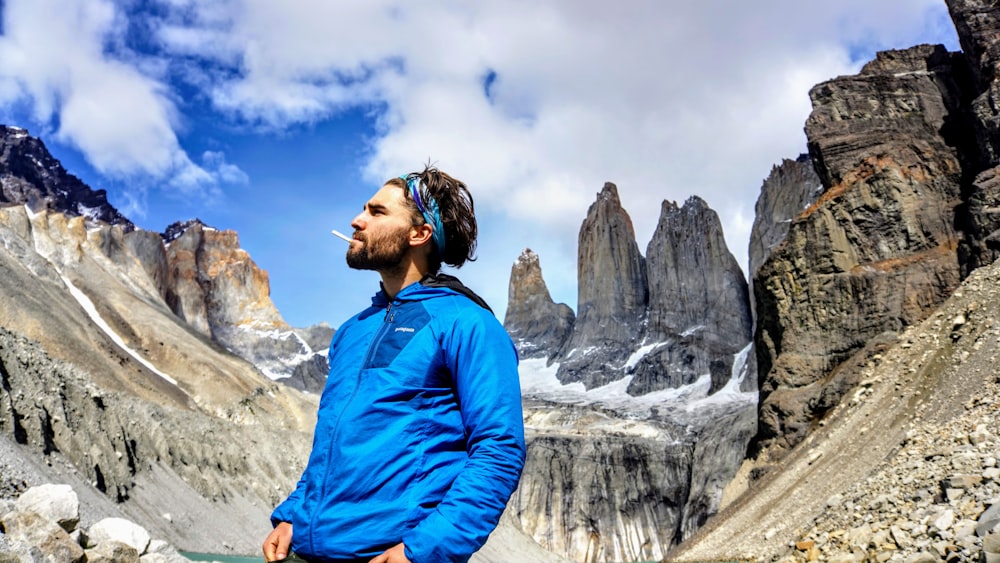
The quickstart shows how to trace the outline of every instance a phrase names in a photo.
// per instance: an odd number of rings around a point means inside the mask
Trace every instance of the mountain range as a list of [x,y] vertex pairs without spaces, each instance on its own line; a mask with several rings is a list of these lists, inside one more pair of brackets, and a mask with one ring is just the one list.
[[[1000,109],[1000,8],[976,0],[947,0],[963,51],[932,44],[881,52],[855,76],[836,77],[813,87],[803,154],[778,162],[761,185],[745,274],[724,241],[721,219],[701,198],[662,202],[658,225],[643,252],[614,182],[601,186],[580,227],[578,246],[578,300],[574,307],[553,302],[544,282],[541,257],[527,248],[512,266],[505,326],[518,348],[528,447],[525,472],[496,536],[476,560],[678,561],[828,557],[880,560],[890,539],[897,554],[944,553],[974,553],[983,545],[947,527],[926,524],[949,510],[971,520],[987,512],[994,477],[981,477],[969,508],[935,483],[906,494],[887,470],[900,455],[935,457],[934,426],[953,428],[973,411],[995,429],[997,409],[989,410],[997,299],[990,290],[1000,252]],[[305,461],[333,327],[289,327],[270,300],[268,277],[239,246],[238,235],[191,218],[155,233],[139,229],[96,192],[63,169],[38,140],[19,127],[0,126],[0,439],[38,474],[90,488],[92,502],[125,514],[185,550],[256,553],[271,508],[293,486]],[[927,516],[892,538],[889,523],[882,542],[856,540],[864,524],[842,529],[856,507],[874,523],[887,505],[914,501]],[[28,485],[10,465],[0,475],[1,496],[15,496]],[[866,506],[865,482],[886,484],[878,507]]]

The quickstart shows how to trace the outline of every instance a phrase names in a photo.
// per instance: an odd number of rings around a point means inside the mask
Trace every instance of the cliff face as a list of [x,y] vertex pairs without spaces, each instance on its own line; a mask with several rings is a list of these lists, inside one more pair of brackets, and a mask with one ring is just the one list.
[[975,1],[954,1],[947,3],[965,53],[948,53],[943,47],[926,45],[881,53],[859,75],[834,79],[811,90],[814,109],[806,125],[810,153],[824,187],[819,199],[791,221],[786,238],[756,272],[753,284],[758,315],[756,345],[762,376],[758,450],[776,444],[780,449],[800,442],[813,424],[857,382],[858,367],[891,335],[929,315],[968,273],[1000,257],[1000,220],[994,211],[1000,203],[1000,184],[997,180],[998,112],[991,101],[997,90],[997,67],[1000,57],[997,9]]
[[508,303],[503,325],[514,341],[520,357],[524,358],[539,357],[551,357],[561,349],[572,331],[575,319],[574,313],[566,304],[553,302],[544,281],[538,255],[526,248],[512,267],[509,284]]
[[672,546],[692,533],[717,511],[723,490],[743,456],[744,448],[730,445],[746,443],[753,431],[754,409],[744,408],[712,415],[709,422],[692,427],[662,420],[620,419],[598,409],[554,405],[528,400],[525,416],[528,456],[521,483],[509,505],[520,515],[521,527],[545,548],[574,560],[591,562],[661,560]]
[[1000,160],[1000,111],[995,103],[1000,91],[1000,23],[995,7],[988,3],[964,0],[946,2],[958,33],[963,52],[968,61],[972,77],[969,89],[972,136],[976,144],[967,151],[963,188],[964,202],[959,208],[955,222],[965,235],[959,246],[959,258],[963,276],[1000,258],[1000,217],[994,212],[1000,205],[1000,184],[997,165]]
[[893,333],[924,318],[958,285],[960,274],[956,253],[959,237],[954,227],[955,208],[960,201],[961,159],[956,143],[961,123],[961,92],[956,80],[956,59],[939,46],[923,46],[882,53],[857,76],[836,78],[811,89],[814,109],[806,124],[809,150],[825,190],[816,201],[794,218],[784,241],[758,269],[753,283],[757,310],[756,352],[761,375],[758,446],[793,446],[805,436],[813,421],[838,402],[841,396],[858,381],[856,369],[835,369],[883,333]]
[[616,369],[637,346],[644,319],[648,297],[645,261],[639,251],[630,217],[622,207],[615,184],[606,183],[591,206],[580,230],[578,249],[578,297],[577,318],[572,334],[565,346],[558,376],[563,383],[580,381],[589,387],[601,386],[621,377]]
[[327,368],[325,355],[316,353],[283,319],[270,299],[268,274],[258,267],[240,246],[236,231],[214,229],[197,220],[171,225],[164,234],[166,259],[168,270],[165,299],[175,314],[197,330],[255,365],[273,379],[293,377],[289,384],[315,393],[322,388]]

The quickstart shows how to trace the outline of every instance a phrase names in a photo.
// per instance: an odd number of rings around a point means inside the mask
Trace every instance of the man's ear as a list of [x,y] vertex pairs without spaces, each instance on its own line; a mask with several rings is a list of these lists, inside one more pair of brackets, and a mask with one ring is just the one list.
[[433,234],[433,228],[427,223],[421,225],[412,227],[410,231],[409,240],[410,247],[417,247],[429,244],[431,243]]

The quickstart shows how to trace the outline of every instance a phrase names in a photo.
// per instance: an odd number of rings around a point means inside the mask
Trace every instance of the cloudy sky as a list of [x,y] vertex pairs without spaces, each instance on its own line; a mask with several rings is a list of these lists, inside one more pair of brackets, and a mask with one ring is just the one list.
[[342,258],[347,245],[329,234],[331,227],[348,232],[351,219],[384,179],[418,169],[429,160],[467,183],[476,198],[481,234],[478,261],[456,273],[504,315],[510,267],[525,246],[537,251],[554,300],[576,306],[576,239],[587,208],[606,181],[615,182],[644,250],[653,232],[662,202],[701,196],[721,217],[730,249],[745,269],[749,231],[760,186],[774,164],[805,151],[804,122],[810,111],[809,87],[838,75],[853,74],[878,51],[934,42],[959,50],[943,0],[763,0],[758,2],[654,0],[451,1],[323,0],[0,0],[0,122],[25,128],[42,139],[66,168],[96,189],[107,189],[110,201],[142,228],[160,232],[173,221],[198,217],[214,227],[238,230],[242,245],[270,276],[273,299],[287,320],[297,327],[325,321],[335,326],[364,305],[377,286],[376,274],[349,271]]

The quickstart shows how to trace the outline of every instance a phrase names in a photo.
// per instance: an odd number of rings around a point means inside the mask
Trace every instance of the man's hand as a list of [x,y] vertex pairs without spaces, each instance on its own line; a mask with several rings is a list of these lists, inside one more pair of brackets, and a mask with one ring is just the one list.
[[275,527],[267,537],[262,547],[265,561],[269,562],[279,560],[287,557],[290,547],[292,536],[292,524],[285,522],[281,522]]
[[368,563],[412,563],[404,554],[404,544],[400,543],[379,555],[371,559]]

